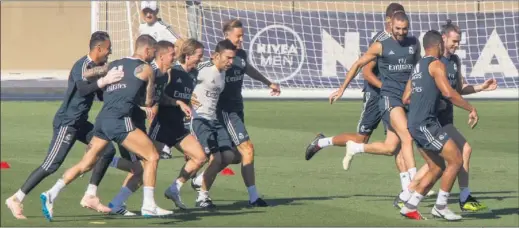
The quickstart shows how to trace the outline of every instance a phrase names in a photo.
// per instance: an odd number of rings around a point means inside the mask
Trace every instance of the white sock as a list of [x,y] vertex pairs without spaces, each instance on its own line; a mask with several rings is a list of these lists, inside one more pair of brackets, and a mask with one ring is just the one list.
[[461,190],[460,195],[460,200],[461,202],[465,202],[470,194],[471,193],[469,188],[467,187],[460,187]]
[[143,200],[143,207],[151,208],[156,207],[156,204],[154,198],[154,187],[150,187],[146,186],[144,187],[143,188],[144,197]]
[[318,140],[317,145],[322,148],[326,148],[325,147],[333,145],[332,140],[333,137],[326,137],[328,138],[323,138]]
[[[416,208],[420,202],[424,197],[424,196],[419,193],[415,191],[411,196],[410,198],[406,203],[406,205],[409,205],[415,208],[413,209],[417,209]],[[412,209],[414,208],[410,208],[408,209]]]
[[110,167],[117,168],[118,160],[119,162],[120,157],[114,157],[111,162],[110,165]]
[[48,192],[49,194],[50,192],[51,201],[54,201],[57,197],[60,191],[66,186],[64,181],[61,179],[59,179],[56,183]]
[[170,185],[170,189],[174,192],[180,192],[180,190],[182,186],[185,183],[180,182],[177,178],[174,183]]
[[209,197],[209,193],[208,191],[200,190],[196,201],[198,202],[206,199]]
[[130,189],[125,186],[123,186],[120,190],[118,194],[114,197],[110,203],[115,207],[113,208],[118,208],[120,207],[126,202],[130,195],[134,194],[133,193]]
[[355,154],[359,153],[363,153],[364,151],[364,145],[366,144],[362,143],[352,143],[351,146],[352,144],[352,149]]
[[19,200],[17,201],[22,202],[26,194],[21,191],[21,189],[20,189],[15,193],[15,197]]
[[203,181],[203,176],[205,171],[196,176],[194,181],[196,185],[202,186],[200,185],[204,184],[202,183]]
[[410,175],[410,180],[413,180],[417,172],[416,167],[415,167],[408,169],[409,177]]
[[249,200],[251,203],[256,201],[259,197],[255,185],[254,185],[247,187],[247,188],[249,195]]
[[97,188],[97,186],[92,184],[89,184],[85,193],[86,194],[93,196],[96,196]]
[[437,202],[436,200],[436,205],[447,205],[448,197],[449,199],[450,193],[448,192],[446,192],[440,189],[438,193]]
[[409,191],[408,188],[411,182],[411,180],[409,176],[410,176],[408,172],[403,172],[399,174],[401,175],[400,176],[401,186],[403,191]]

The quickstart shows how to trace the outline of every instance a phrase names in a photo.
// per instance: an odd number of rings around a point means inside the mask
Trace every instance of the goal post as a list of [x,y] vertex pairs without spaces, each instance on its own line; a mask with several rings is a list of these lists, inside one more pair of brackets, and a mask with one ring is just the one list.
[[[159,16],[178,33],[185,37],[198,36],[205,46],[207,55],[223,37],[221,29],[224,22],[233,18],[238,18],[245,24],[244,48],[249,54],[249,63],[273,81],[280,83],[282,90],[281,98],[292,98],[317,99],[326,97],[343,82],[346,73],[353,63],[367,50],[369,41],[374,34],[383,29],[385,7],[392,1],[202,1],[201,5],[186,4],[190,1],[159,1]],[[512,1],[399,1],[405,8],[410,18],[410,34],[421,38],[429,29],[438,29],[448,18],[461,27],[462,31],[461,45],[457,53],[462,61],[461,71],[469,84],[481,83],[493,77],[498,83],[498,90],[490,92],[484,92],[468,96],[472,98],[498,98],[519,99],[519,3]],[[139,1],[92,1],[92,30],[107,30],[112,37],[113,51],[112,58],[120,58],[131,54],[134,40],[138,34],[138,27],[141,22]],[[246,76],[244,80],[243,93],[245,98],[271,98],[265,85]],[[364,81],[361,73],[351,83],[345,94],[344,98],[361,98]]]

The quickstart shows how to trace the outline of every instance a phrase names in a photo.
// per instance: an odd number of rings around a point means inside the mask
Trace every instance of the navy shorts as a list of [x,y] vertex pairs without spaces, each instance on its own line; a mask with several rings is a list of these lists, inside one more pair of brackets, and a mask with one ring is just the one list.
[[192,119],[189,125],[190,132],[195,136],[202,146],[206,155],[210,155],[212,153],[221,152],[232,149],[233,145],[225,127],[217,120],[209,120],[201,118]]
[[417,146],[418,147],[426,150],[440,153],[442,151],[443,147],[449,139],[449,136],[442,126],[436,121],[429,121],[424,123],[417,126],[412,126],[408,128],[411,135]]
[[454,142],[460,151],[461,151],[462,153],[464,145],[468,142],[467,141],[466,139],[453,124],[448,124],[443,126],[443,129],[449,136]]
[[357,133],[361,135],[371,135],[373,131],[377,128],[380,122],[382,117],[382,113],[379,108],[379,104],[380,94],[373,92],[365,92],[363,100],[363,108],[357,129]]
[[159,118],[155,118],[150,127],[149,135],[151,139],[165,144],[170,148],[177,145],[179,143],[191,132],[184,127],[184,123],[182,120],[170,122],[168,121],[160,121]]
[[391,127],[390,114],[391,110],[396,107],[406,107],[403,103],[401,98],[397,98],[392,96],[382,96],[379,100],[379,108],[382,113],[382,119],[383,123],[387,130],[389,130],[393,132],[395,132],[392,126]]
[[120,144],[125,140],[129,133],[135,130],[136,128],[130,117],[124,117],[120,118],[97,118],[95,123],[95,127],[94,134],[97,137],[107,141],[113,141]]
[[228,112],[221,110],[217,112],[219,121],[224,125],[234,145],[237,146],[250,139],[249,135],[245,127],[244,120],[244,115],[243,111],[235,112]]

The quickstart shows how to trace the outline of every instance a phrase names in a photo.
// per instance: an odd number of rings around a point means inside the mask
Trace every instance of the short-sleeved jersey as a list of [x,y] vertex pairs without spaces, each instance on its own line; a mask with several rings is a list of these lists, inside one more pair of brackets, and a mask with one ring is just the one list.
[[141,24],[139,27],[139,32],[142,36],[142,34],[146,34],[152,36],[156,41],[160,41],[163,40],[168,41],[174,44],[179,38],[179,37],[173,30],[170,25],[169,25],[165,23],[160,18],[152,25],[151,26],[146,23]]
[[113,118],[119,118],[132,116],[134,109],[138,108],[146,92],[146,87],[147,83],[136,76],[135,71],[137,67],[147,63],[143,60],[129,57],[110,62],[109,69],[116,67],[123,67],[124,76],[119,82],[109,85],[104,88],[104,104],[101,111],[98,116]]
[[429,65],[434,61],[439,59],[431,56],[424,56],[417,64],[411,77],[411,92],[408,116],[408,127],[412,127],[421,126],[428,122],[437,122],[437,113],[438,107],[441,97],[441,93],[429,71]]
[[194,89],[193,93],[196,98],[200,104],[198,107],[195,107],[195,118],[202,118],[210,120],[217,120],[216,110],[217,104],[221,93],[224,89],[226,85],[225,80],[225,71],[220,72],[217,68],[211,61],[206,61],[208,62],[201,63],[198,67],[199,74],[197,80],[197,84]]
[[77,89],[76,82],[84,80],[83,75],[86,70],[96,66],[96,65],[88,55],[87,55],[80,58],[73,66],[69,74],[68,83],[68,87],[63,101],[55,116],[55,122],[62,125],[67,125],[71,126],[81,122],[88,120],[88,113],[90,110],[96,93],[92,93],[85,96],[80,96]]
[[[164,91],[164,95],[175,99],[180,100],[189,105],[193,91],[197,82],[198,73],[198,69],[193,69],[189,72],[186,72],[182,66],[177,64],[178,65],[173,66],[171,70],[169,75],[170,81],[165,87]],[[174,106],[162,105],[159,104],[159,111],[157,115],[159,119],[159,121],[163,124],[168,121],[175,122],[183,121],[185,115],[182,110],[178,106]]]
[[377,59],[377,63],[380,75],[381,75],[383,84],[381,90],[381,95],[401,98],[405,89],[405,86],[410,77],[416,62],[420,60],[420,46],[418,40],[414,37],[406,37],[403,41],[399,42],[393,38],[384,40],[380,42],[382,45],[382,53]]
[[236,112],[243,111],[244,107],[242,93],[243,80],[245,76],[246,70],[249,64],[247,60],[247,53],[242,49],[238,49],[234,58],[231,68],[226,71],[225,82],[225,86],[224,90],[221,95],[218,104],[218,108],[227,112]]
[[[459,57],[453,53],[449,58],[442,56],[440,60],[444,63],[445,67],[446,67],[448,80],[452,88],[456,90],[460,82],[458,76],[460,70],[458,65],[459,61]],[[438,118],[441,125],[444,126],[448,124],[453,124],[454,112],[453,104],[447,99],[443,98],[442,100],[446,103],[445,109],[439,110],[438,114]]]
[[[391,34],[389,34],[386,30],[382,30],[375,34],[375,35],[370,42],[369,46],[370,44],[370,47],[373,43],[382,41],[386,39],[390,39],[391,38]],[[378,88],[370,84],[365,80],[364,82],[364,86],[363,91],[365,92],[369,92],[380,93],[380,88]],[[373,69],[373,70],[374,75],[380,78],[379,69],[378,71],[378,67],[377,63]],[[375,60],[376,63],[379,61]]]

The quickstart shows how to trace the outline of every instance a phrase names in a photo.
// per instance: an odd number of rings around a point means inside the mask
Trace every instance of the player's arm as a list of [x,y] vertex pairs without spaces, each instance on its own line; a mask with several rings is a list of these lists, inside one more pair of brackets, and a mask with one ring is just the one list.
[[[466,95],[476,93],[483,91],[489,91],[494,90],[497,88],[497,84],[496,80],[492,78],[487,80],[483,83],[478,85],[471,85],[467,83],[460,70],[457,72],[458,76],[458,81],[457,85],[458,85],[457,91],[462,95]],[[461,63],[458,57],[456,61],[457,69],[461,69]]]
[[87,80],[94,80],[100,77],[102,77],[106,75],[108,71],[108,65],[110,64],[104,64],[106,65],[94,67],[90,69],[85,70],[83,73],[82,77]]
[[137,67],[136,67],[134,71],[134,75],[142,80],[147,82],[145,98],[145,106],[148,107],[152,107],[153,103],[154,89],[154,82],[155,78],[154,77],[154,73],[152,67],[148,64],[142,64]]
[[374,70],[376,65],[376,61],[371,61],[362,68],[363,77],[369,84],[378,88],[381,88],[382,84],[381,80],[373,73],[373,69]]
[[382,51],[382,46],[380,42],[374,42],[369,48],[366,53],[359,58],[351,67],[347,74],[346,73],[346,78],[340,88],[343,92],[344,91],[352,80],[356,77],[359,72],[360,69],[367,64],[372,61],[376,59],[377,55],[378,57]]
[[275,83],[272,82],[260,73],[257,69],[250,65],[247,65],[245,73],[250,77],[255,80],[259,81],[268,86],[271,90],[271,95],[279,95],[280,91],[280,87],[279,84]]
[[435,83],[437,87],[441,92],[444,98],[450,100],[453,104],[470,112],[476,109],[471,105],[464,99],[462,98],[460,94],[453,89],[450,85],[447,79],[446,70],[445,66],[440,60],[436,60],[431,62],[429,66],[429,70],[430,74],[434,79]]
[[411,79],[409,79],[406,85],[403,95],[402,100],[404,104],[410,104],[411,90],[412,92],[411,83]]
[[74,79],[76,87],[78,90],[78,94],[83,97],[95,92],[100,89],[104,88],[107,85],[116,82],[120,81],[124,75],[124,74],[121,70],[113,69],[106,73],[106,76],[100,78],[95,81],[89,81],[85,78],[83,76],[86,71],[86,67],[81,70],[73,71],[72,76]]

